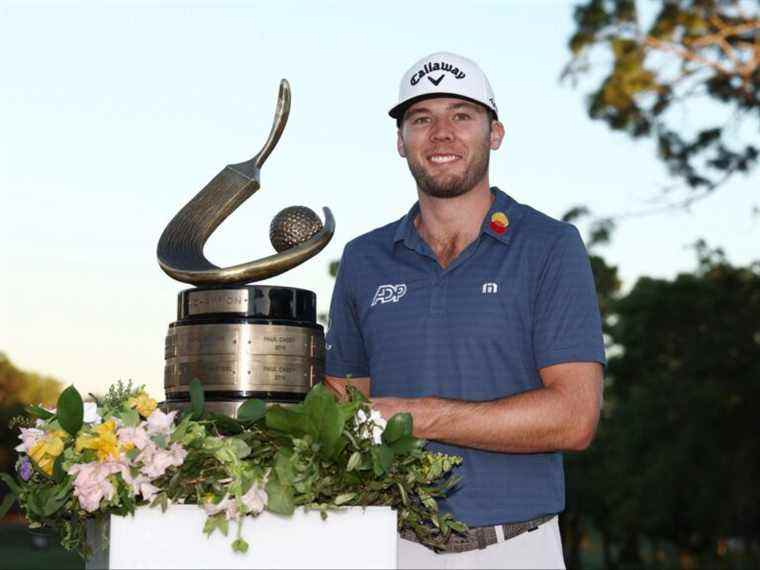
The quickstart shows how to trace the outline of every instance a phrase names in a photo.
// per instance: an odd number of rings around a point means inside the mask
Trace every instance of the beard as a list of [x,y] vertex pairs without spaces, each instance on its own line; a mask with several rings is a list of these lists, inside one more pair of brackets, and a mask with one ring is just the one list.
[[407,153],[407,162],[411,173],[419,189],[429,196],[437,198],[453,198],[465,194],[474,188],[488,174],[490,150],[487,140],[483,145],[475,149],[471,162],[462,174],[441,174],[434,176],[426,169],[423,163],[414,159]]

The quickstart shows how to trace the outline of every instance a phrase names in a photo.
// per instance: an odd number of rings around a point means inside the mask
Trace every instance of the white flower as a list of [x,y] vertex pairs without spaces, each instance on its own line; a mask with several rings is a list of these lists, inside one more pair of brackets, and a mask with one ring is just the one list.
[[157,409],[153,411],[147,419],[147,431],[149,435],[169,435],[172,428],[174,418],[178,411],[173,411],[166,414],[157,408]]
[[203,508],[208,516],[213,516],[224,511],[226,520],[238,519],[239,514],[235,498],[228,495],[226,495],[219,503],[215,504],[211,501],[205,502]]
[[241,497],[242,502],[246,508],[247,512],[250,514],[260,514],[264,509],[268,500],[268,496],[265,490],[254,483],[251,487],[248,492]]
[[[384,430],[387,424],[387,422],[382,416],[379,411],[372,409],[369,418],[363,410],[359,409],[355,415],[355,419],[360,428],[360,435],[366,439],[372,439],[375,444],[379,444],[382,442],[381,437]],[[373,423],[371,433],[369,426],[370,422]]]
[[94,402],[84,402],[84,415],[83,422],[89,424],[101,424],[102,419],[97,410],[97,404]]

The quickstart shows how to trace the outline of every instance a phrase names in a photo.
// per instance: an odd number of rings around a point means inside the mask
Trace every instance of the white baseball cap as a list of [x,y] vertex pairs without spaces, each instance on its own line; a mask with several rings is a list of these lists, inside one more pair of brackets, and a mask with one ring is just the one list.
[[437,52],[420,59],[405,73],[400,82],[398,103],[388,112],[393,119],[399,119],[410,105],[419,100],[433,96],[451,96],[466,99],[483,105],[497,115],[497,108],[493,91],[487,77],[474,61],[449,52]]

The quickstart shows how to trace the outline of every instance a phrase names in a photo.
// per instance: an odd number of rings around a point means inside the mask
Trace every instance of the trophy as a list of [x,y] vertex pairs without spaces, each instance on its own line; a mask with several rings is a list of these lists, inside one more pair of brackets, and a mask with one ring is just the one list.
[[316,320],[316,295],[312,291],[290,287],[255,285],[249,283],[281,274],[313,257],[328,244],[334,233],[335,221],[329,209],[324,207],[324,224],[312,210],[301,206],[287,207],[275,216],[270,227],[270,240],[277,253],[257,260],[221,268],[208,261],[203,253],[204,245],[212,233],[230,214],[259,189],[261,168],[282,134],[289,114],[291,97],[289,83],[284,78],[280,84],[277,105],[271,131],[261,150],[248,161],[227,166],[181,209],[166,227],[158,242],[157,255],[160,266],[171,278],[194,286],[179,293],[176,321],[170,324],[166,338],[164,382],[167,408],[181,408],[189,405],[189,385],[196,377],[203,384],[207,408],[234,416],[239,406],[249,397],[286,404],[301,401],[312,386],[324,378],[324,329]]

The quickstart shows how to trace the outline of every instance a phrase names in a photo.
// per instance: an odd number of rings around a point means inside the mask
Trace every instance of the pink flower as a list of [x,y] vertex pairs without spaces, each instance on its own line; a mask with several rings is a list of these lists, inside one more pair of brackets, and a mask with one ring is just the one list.
[[161,490],[147,481],[141,481],[138,486],[140,494],[142,495],[143,499],[149,502],[152,501],[153,497]]
[[43,430],[35,428],[20,428],[20,432],[19,438],[21,439],[22,443],[15,448],[15,451],[20,452],[28,453],[29,451],[45,433]]
[[146,445],[150,444],[150,440],[147,433],[143,427],[138,426],[136,427],[128,427],[120,428],[117,433],[118,439],[121,444],[128,447],[133,446],[140,450],[144,449]]
[[149,479],[144,474],[139,474],[135,477],[132,476],[131,468],[127,464],[122,464],[120,470],[122,477],[125,482],[131,489],[134,495],[142,495],[143,499],[150,502],[153,498],[160,490],[159,488],[151,484]]
[[177,443],[173,443],[170,447],[169,451],[174,461],[176,466],[180,466],[184,461],[187,455],[187,451],[183,448],[181,444]]
[[159,409],[155,409],[147,419],[147,431],[149,435],[169,435],[173,425],[173,421],[178,411],[173,411],[166,414]]
[[180,444],[176,443],[172,444],[169,450],[165,450],[160,448],[152,442],[144,448],[136,460],[142,462],[143,466],[140,471],[151,480],[162,476],[169,467],[176,467],[182,465],[187,454],[187,452]]
[[89,512],[93,512],[97,510],[103,498],[110,500],[115,495],[115,489],[109,480],[109,476],[120,471],[124,464],[112,461],[105,462],[94,462],[83,464],[76,464],[69,468],[68,473],[74,477],[74,494],[83,509]]

